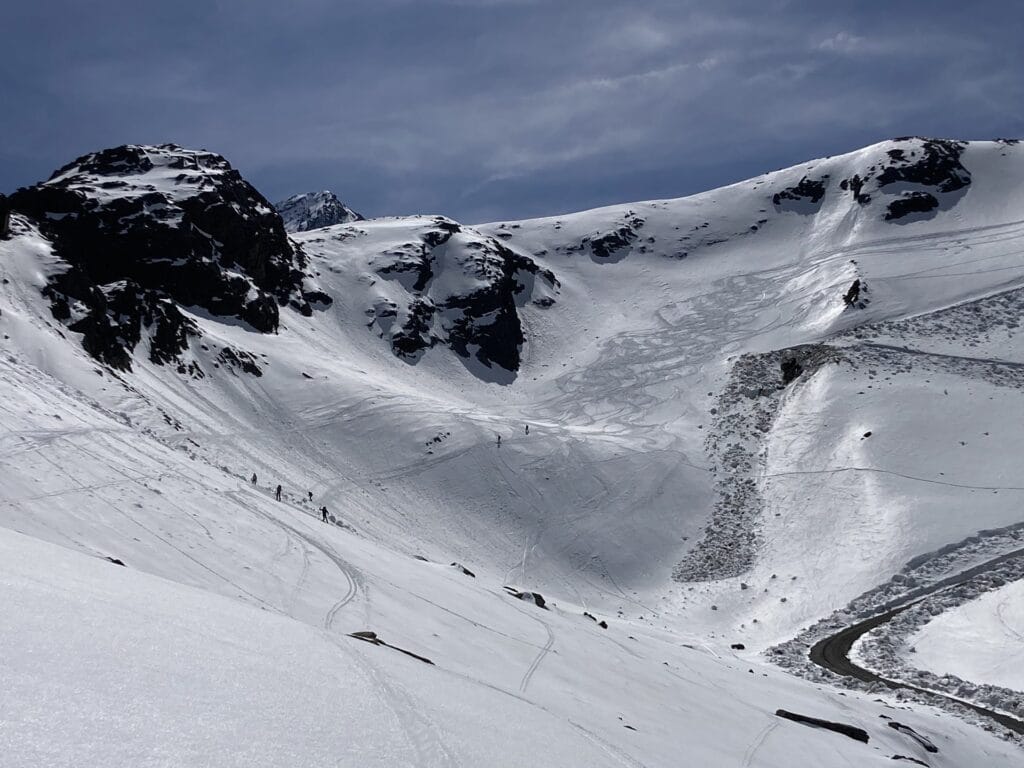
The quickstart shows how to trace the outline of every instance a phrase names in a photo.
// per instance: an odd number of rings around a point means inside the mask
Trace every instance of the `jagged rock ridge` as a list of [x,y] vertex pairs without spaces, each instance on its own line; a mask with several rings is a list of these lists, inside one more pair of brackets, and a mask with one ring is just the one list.
[[292,233],[312,230],[334,225],[364,220],[364,217],[347,206],[332,192],[325,190],[321,192],[297,194],[275,204],[276,209],[282,217],[286,231]]

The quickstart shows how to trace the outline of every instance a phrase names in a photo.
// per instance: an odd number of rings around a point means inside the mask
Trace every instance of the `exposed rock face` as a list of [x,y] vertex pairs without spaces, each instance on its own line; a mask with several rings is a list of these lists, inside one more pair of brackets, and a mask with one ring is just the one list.
[[779,210],[792,210],[802,213],[810,213],[815,212],[820,208],[819,204],[825,195],[826,184],[825,180],[827,176],[820,179],[814,179],[804,176],[797,184],[773,195],[772,202]]
[[846,293],[843,298],[844,302],[847,306],[854,306],[859,300],[861,289],[861,283],[860,279],[855,279]]
[[[553,291],[559,283],[552,273],[497,240],[442,217],[435,217],[411,231],[409,240],[384,251],[372,264],[376,274],[401,291],[384,290],[367,313],[390,341],[393,353],[414,363],[426,349],[443,342],[463,358],[475,360],[487,368],[497,366],[512,373],[518,370],[524,336],[517,306],[534,296],[538,282]],[[548,295],[534,302],[548,307],[554,300]]]
[[890,221],[901,219],[912,213],[927,213],[939,207],[939,200],[929,193],[921,191],[906,192],[900,197],[889,203],[885,219]]
[[856,174],[840,182],[841,189],[852,193],[857,203],[864,205],[870,203],[875,192],[887,194],[902,193],[901,197],[889,203],[884,219],[897,220],[910,213],[927,213],[939,207],[941,197],[965,189],[971,182],[971,175],[959,161],[967,143],[948,140],[905,137],[893,141],[907,146],[888,150],[886,161],[869,167],[863,174]]
[[297,194],[275,204],[275,208],[280,214],[287,232],[299,232],[363,220],[364,217],[341,202],[334,193],[325,190],[320,192]]
[[304,314],[312,314],[311,302],[331,303],[325,294],[307,290],[306,257],[288,238],[278,213],[221,155],[169,145],[149,146],[128,145],[86,155],[56,171],[48,181],[19,190],[10,197],[11,208],[32,218],[53,242],[56,254],[67,263],[67,271],[53,275],[44,292],[51,300],[54,316],[82,334],[84,347],[98,359],[117,368],[130,369],[133,350],[145,334],[150,340],[150,360],[168,363],[187,347],[187,338],[199,331],[179,310],[179,305],[200,308],[213,315],[235,317],[262,333],[277,331],[280,305],[290,305]]
[[619,261],[627,255],[631,246],[640,236],[640,231],[645,223],[644,219],[630,212],[625,218],[621,226],[615,229],[593,237],[584,238],[581,245],[585,246],[589,245],[592,259],[598,263]]

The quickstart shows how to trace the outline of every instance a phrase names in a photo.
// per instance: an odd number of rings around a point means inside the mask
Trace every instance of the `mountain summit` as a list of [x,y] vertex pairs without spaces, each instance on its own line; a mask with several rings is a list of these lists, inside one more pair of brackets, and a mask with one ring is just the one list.
[[297,194],[275,204],[276,209],[282,217],[286,231],[291,233],[307,231],[334,225],[364,220],[364,217],[347,206],[331,191],[325,191]]

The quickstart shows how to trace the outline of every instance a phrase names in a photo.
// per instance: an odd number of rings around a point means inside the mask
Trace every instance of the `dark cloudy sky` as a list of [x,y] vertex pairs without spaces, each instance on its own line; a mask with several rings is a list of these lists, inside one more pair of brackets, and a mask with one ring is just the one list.
[[819,156],[847,151],[888,137],[911,134],[975,138],[1024,135],[1024,4],[1011,2],[760,0],[756,2],[665,0],[271,0],[13,0],[0,12],[0,192],[36,181],[80,153],[118,144],[172,142],[220,151],[270,199],[327,187],[367,215],[440,211],[467,222],[558,213],[614,202],[685,195]]

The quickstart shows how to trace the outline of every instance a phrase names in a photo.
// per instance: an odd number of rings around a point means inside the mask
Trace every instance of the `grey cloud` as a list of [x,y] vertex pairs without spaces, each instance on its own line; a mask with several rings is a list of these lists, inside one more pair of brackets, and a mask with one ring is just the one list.
[[601,0],[415,0],[181,3],[53,2],[11,8],[0,35],[5,54],[0,71],[8,107],[0,116],[0,188],[33,182],[78,153],[127,141],[176,141],[221,151],[272,199],[308,189],[332,188],[353,206],[371,214],[441,211],[468,220],[536,215],[625,200],[686,194],[823,154],[833,154],[893,135],[916,133],[979,137],[1022,133],[1019,33],[1024,12],[1003,3],[930,2],[927,15],[915,4],[783,1],[702,3],[655,0],[625,4]]

